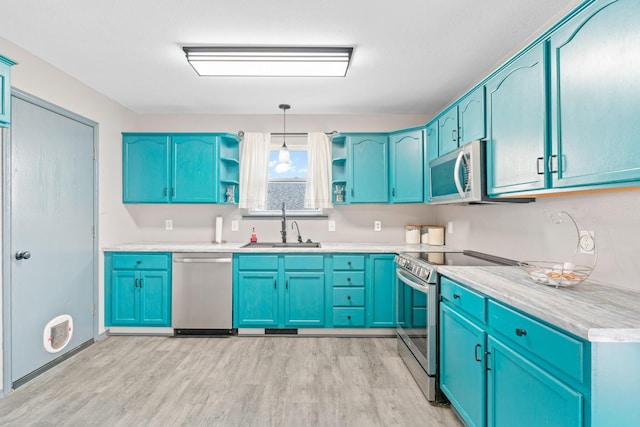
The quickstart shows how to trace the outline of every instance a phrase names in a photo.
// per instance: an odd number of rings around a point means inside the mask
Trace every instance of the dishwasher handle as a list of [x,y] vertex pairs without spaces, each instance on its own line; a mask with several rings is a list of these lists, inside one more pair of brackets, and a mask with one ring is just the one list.
[[233,259],[229,258],[174,258],[173,261],[175,263],[231,263]]

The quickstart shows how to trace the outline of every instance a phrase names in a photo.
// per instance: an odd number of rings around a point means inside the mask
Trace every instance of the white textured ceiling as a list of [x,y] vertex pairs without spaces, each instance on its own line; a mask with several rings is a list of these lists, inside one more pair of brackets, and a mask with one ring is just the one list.
[[[488,73],[500,60],[581,0],[268,0],[109,0],[1,0],[0,5],[0,36],[20,46],[125,106],[139,113],[206,113],[251,114],[278,113],[278,103],[292,104],[291,113],[320,114],[358,114],[362,113],[433,114]],[[346,78],[251,78],[199,77],[186,61],[181,46],[206,44],[255,45],[335,45],[356,47],[351,67]]]

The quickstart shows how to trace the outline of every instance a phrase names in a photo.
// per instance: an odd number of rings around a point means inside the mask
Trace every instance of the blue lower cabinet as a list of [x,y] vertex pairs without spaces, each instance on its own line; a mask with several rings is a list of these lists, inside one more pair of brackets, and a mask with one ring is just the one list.
[[105,257],[105,326],[144,326],[171,327],[171,254],[125,253],[114,253],[106,252]]
[[487,417],[487,426],[529,426],[534,427],[541,426],[574,427],[583,426],[583,410],[584,400],[582,395],[550,375],[513,350],[490,336],[488,340],[488,350],[490,357],[488,363],[487,400],[488,406]]
[[249,255],[239,254],[234,257],[234,328],[280,328],[325,327],[325,288],[324,255],[276,255],[254,254]]
[[386,327],[391,328],[396,326],[396,302],[395,271],[394,254],[369,255],[369,267],[367,295],[367,327]]

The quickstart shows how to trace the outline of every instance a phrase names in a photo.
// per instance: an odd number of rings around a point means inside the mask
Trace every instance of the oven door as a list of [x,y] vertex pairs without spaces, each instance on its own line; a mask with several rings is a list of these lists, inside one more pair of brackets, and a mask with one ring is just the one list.
[[397,331],[399,337],[429,376],[436,376],[436,351],[437,305],[436,286],[425,282],[401,268],[396,268],[397,286]]

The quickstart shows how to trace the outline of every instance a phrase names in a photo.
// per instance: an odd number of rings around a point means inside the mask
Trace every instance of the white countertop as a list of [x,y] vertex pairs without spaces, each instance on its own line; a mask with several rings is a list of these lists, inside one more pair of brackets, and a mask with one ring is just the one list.
[[464,267],[442,266],[437,269],[442,274],[490,297],[494,298],[591,342],[640,342],[640,292],[630,290],[592,281],[586,281],[573,287],[557,288],[536,283],[530,280],[525,272],[518,267]]
[[417,244],[387,243],[321,243],[321,248],[299,248],[291,247],[287,248],[279,247],[275,248],[255,247],[242,248],[248,242],[234,243],[184,243],[162,242],[135,242],[109,246],[102,248],[104,252],[209,252],[258,253],[262,252],[279,253],[335,253],[339,252],[358,253],[389,253],[412,252],[451,252],[460,250],[441,246],[434,246]]

